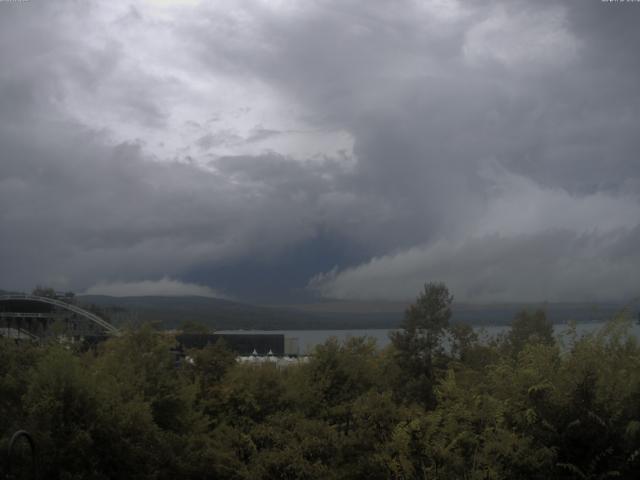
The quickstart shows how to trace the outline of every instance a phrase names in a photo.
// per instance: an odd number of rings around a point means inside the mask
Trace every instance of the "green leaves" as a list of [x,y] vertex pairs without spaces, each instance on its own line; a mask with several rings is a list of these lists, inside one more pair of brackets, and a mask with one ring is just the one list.
[[532,313],[525,311],[520,312],[513,321],[509,332],[506,338],[507,343],[513,354],[517,355],[525,346],[535,344],[554,345],[553,326],[551,322],[547,320],[545,312],[540,309]]
[[401,376],[396,387],[404,397],[430,407],[435,406],[434,385],[436,380],[434,363],[436,356],[442,354],[441,341],[445,330],[448,326],[451,315],[451,304],[454,298],[443,283],[427,283],[413,305],[406,310],[401,330],[393,333],[391,339],[395,350],[396,360],[400,368]]
[[27,427],[36,438],[45,478],[224,479],[456,479],[636,478],[640,467],[640,348],[621,320],[594,334],[578,337],[575,331],[564,349],[550,336],[541,316],[521,315],[505,341],[491,344],[478,339],[469,327],[450,328],[455,348],[444,353],[434,341],[443,335],[449,295],[438,285],[427,289],[407,316],[405,329],[388,350],[379,351],[371,339],[353,338],[341,343],[334,339],[318,347],[307,363],[280,370],[270,363],[255,365],[238,364],[233,354],[220,344],[188,353],[193,362],[175,360],[172,337],[145,327],[128,333],[84,354],[53,345],[33,346],[4,341],[0,350],[0,419],[5,432]]

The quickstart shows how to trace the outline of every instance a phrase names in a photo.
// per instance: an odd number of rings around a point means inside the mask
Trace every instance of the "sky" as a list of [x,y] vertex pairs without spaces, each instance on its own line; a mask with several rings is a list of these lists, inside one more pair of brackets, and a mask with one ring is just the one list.
[[317,300],[405,300],[415,298],[425,282],[444,281],[459,302],[628,301],[640,293],[640,2],[572,1],[319,0],[119,1],[0,1],[0,289],[29,291],[37,284],[96,294],[194,294],[260,302],[293,302]]

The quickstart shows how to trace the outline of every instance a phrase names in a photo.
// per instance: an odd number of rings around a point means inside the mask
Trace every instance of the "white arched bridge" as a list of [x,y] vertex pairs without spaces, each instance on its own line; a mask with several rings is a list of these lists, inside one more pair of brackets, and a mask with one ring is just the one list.
[[[47,332],[49,325],[56,321],[62,320],[67,328],[66,334],[76,335],[80,336],[89,333],[103,335],[118,335],[118,329],[97,315],[71,303],[54,298],[25,294],[6,294],[0,296],[0,319],[7,332],[14,331],[35,338],[42,336]],[[86,328],[82,329],[78,328],[78,324],[84,322]]]

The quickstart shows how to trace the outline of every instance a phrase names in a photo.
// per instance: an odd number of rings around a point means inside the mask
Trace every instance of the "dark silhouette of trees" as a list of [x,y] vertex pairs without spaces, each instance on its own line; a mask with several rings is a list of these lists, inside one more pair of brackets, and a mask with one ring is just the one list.
[[538,310],[532,313],[525,311],[520,312],[512,322],[510,331],[508,333],[506,339],[509,346],[514,353],[520,352],[526,344],[537,343],[551,345],[554,343],[553,330],[553,324],[547,319],[546,314],[543,310]]
[[451,317],[451,306],[453,297],[444,283],[428,283],[416,300],[406,311],[404,319],[401,325],[401,330],[392,334],[391,339],[396,351],[396,357],[401,373],[401,381],[404,386],[405,393],[409,399],[420,402],[429,407],[434,406],[435,367],[434,362],[437,355],[441,354],[441,341]]

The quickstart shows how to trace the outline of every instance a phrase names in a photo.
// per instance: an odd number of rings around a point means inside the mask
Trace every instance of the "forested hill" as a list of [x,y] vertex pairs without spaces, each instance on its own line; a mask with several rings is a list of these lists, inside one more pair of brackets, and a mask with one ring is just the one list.
[[[190,296],[175,297],[167,296],[112,297],[108,296],[86,295],[77,297],[80,304],[96,306],[115,323],[132,323],[159,322],[163,328],[175,328],[186,322],[195,322],[217,329],[332,329],[393,328],[398,327],[407,304],[400,302],[326,302],[311,304],[295,304],[270,306],[258,305],[208,297]],[[619,303],[545,303],[533,304],[511,303],[507,304],[475,305],[471,304],[454,304],[452,322],[476,325],[508,325],[519,311],[543,308],[552,323],[561,323],[571,320],[582,322],[605,321],[611,318],[623,307]]]
[[209,297],[189,296],[172,297],[166,296],[116,297],[88,295],[78,297],[79,303],[88,306],[93,305],[98,307],[106,317],[115,323],[134,323],[159,322],[163,328],[176,328],[186,322],[195,322],[217,329],[329,329],[360,328],[392,328],[397,326],[401,318],[401,312],[315,312],[281,306],[262,306]]

